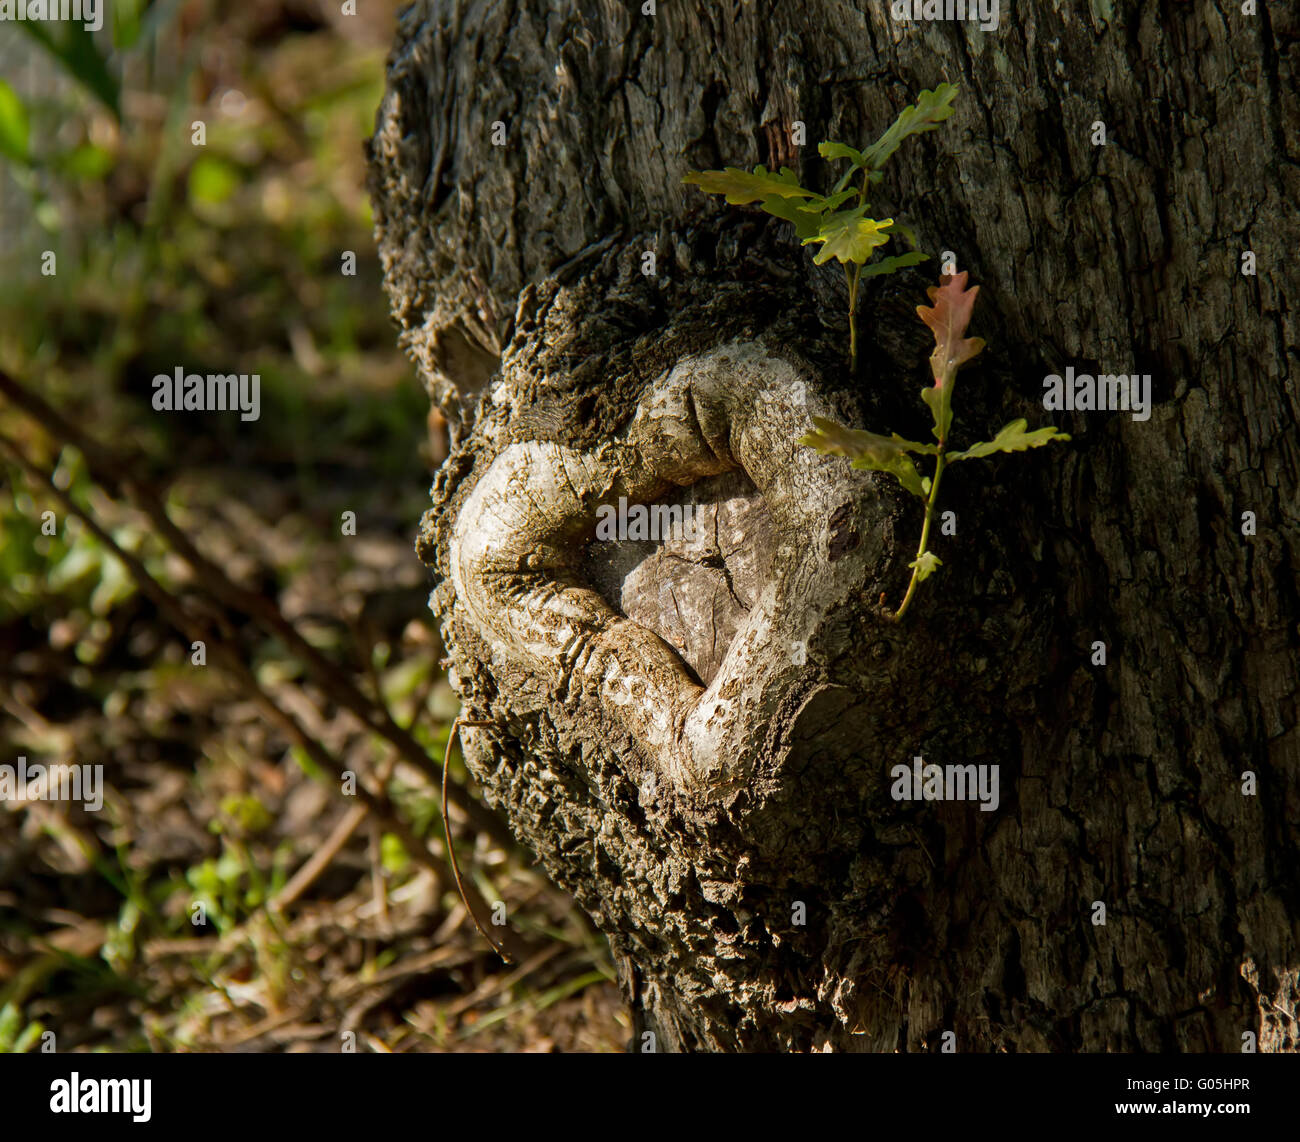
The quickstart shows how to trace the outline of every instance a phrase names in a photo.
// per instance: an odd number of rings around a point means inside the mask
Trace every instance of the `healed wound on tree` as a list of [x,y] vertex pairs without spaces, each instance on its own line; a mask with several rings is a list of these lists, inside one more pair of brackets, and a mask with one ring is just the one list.
[[[497,455],[457,516],[450,545],[450,577],[473,622],[527,669],[564,697],[595,698],[613,721],[631,734],[668,785],[682,793],[716,790],[746,779],[744,737],[766,718],[764,694],[778,693],[806,668],[802,647],[823,617],[861,585],[861,559],[835,559],[829,538],[848,498],[861,496],[834,463],[796,444],[811,414],[830,414],[793,366],[755,343],[733,343],[682,361],[653,384],[621,436],[590,453],[539,440],[513,443]],[[618,501],[648,502],[727,472],[745,472],[770,513],[773,546],[758,591],[707,687],[663,638],[615,609],[591,582],[578,555],[594,530],[598,507]]]

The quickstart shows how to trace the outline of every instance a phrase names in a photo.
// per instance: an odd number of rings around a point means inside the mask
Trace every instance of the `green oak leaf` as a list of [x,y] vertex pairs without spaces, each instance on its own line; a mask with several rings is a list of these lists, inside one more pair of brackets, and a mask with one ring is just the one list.
[[849,194],[854,193],[854,188],[849,185],[850,181],[857,172],[858,168],[849,166],[833,186],[832,193],[836,194],[844,192],[846,187]]
[[800,186],[794,172],[783,166],[778,174],[769,173],[763,165],[758,165],[752,173],[730,166],[722,171],[693,171],[684,176],[682,182],[698,186],[708,193],[725,195],[727,202],[733,205],[744,205],[771,197],[792,198],[817,198],[816,194]]
[[877,170],[898,148],[907,137],[932,130],[953,113],[952,104],[959,90],[956,85],[944,83],[931,90],[921,90],[916,104],[906,107],[886,132],[863,153],[866,165]]
[[953,417],[951,401],[952,380],[950,376],[947,386],[936,385],[922,390],[921,397],[931,410],[934,422],[933,433],[938,441],[946,441],[950,430]]
[[845,211],[839,211],[823,217],[817,234],[803,240],[804,246],[814,241],[823,243],[822,248],[814,258],[815,264],[821,265],[833,257],[846,264],[852,262],[861,265],[870,257],[872,250],[888,241],[889,235],[881,229],[893,224],[892,218],[881,221],[865,217],[866,205]]
[[948,459],[952,461],[984,457],[997,452],[1008,452],[1021,451],[1041,446],[1055,440],[1070,440],[1069,434],[1061,433],[1054,427],[1046,427],[1026,433],[1027,422],[1024,418],[1009,423],[1000,430],[992,441],[980,442],[963,451],[950,453]]
[[798,200],[790,198],[771,197],[761,201],[760,208],[775,217],[788,221],[794,226],[796,237],[802,241],[814,238],[820,229],[821,215],[814,211],[805,210]]
[[[837,194],[843,191],[855,174],[867,164],[863,153],[852,147],[842,143],[828,141],[819,144],[818,151],[825,158],[830,159],[849,158],[851,165],[847,168],[834,185],[832,193]],[[852,193],[851,187],[848,193]]]
[[909,226],[903,223],[896,221],[890,229],[892,234],[899,234],[905,239],[912,250],[915,251],[919,249],[919,244],[914,230]]
[[917,583],[922,582],[932,574],[942,565],[942,561],[929,550],[920,555],[908,565],[910,569],[916,569]]
[[811,199],[807,202],[797,204],[796,209],[810,213],[818,214],[837,209],[843,203],[857,193],[854,189],[850,189],[834,193],[824,198],[820,197]]
[[824,418],[813,416],[816,431],[803,436],[799,442],[824,454],[846,456],[854,468],[882,471],[894,475],[907,491],[922,497],[928,494],[928,489],[907,452],[933,453],[937,451],[935,446],[906,440],[898,436],[887,437],[861,430],[851,430]]
[[823,158],[832,159],[849,158],[855,168],[861,168],[866,165],[866,158],[862,152],[846,144],[829,141],[819,143],[818,152]]
[[861,277],[866,278],[892,272],[897,269],[913,266],[929,259],[930,255],[919,251],[914,251],[902,254],[886,257],[865,267],[861,272]]

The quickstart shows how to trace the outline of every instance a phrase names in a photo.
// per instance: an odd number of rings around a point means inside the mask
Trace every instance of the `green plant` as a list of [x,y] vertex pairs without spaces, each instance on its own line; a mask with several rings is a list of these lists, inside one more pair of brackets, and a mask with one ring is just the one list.
[[[958,86],[945,83],[921,92],[916,103],[905,108],[875,143],[862,151],[840,142],[822,142],[818,153],[830,160],[849,159],[850,165],[825,197],[800,185],[796,173],[785,167],[773,174],[760,164],[751,173],[731,166],[721,171],[691,171],[683,180],[713,194],[722,194],[731,205],[758,203],[763,211],[790,222],[803,245],[822,244],[813,261],[820,266],[833,256],[843,265],[847,284],[851,364],[857,368],[856,315],[860,279],[888,273],[927,260],[930,255],[920,252],[912,229],[892,219],[877,220],[867,216],[869,186],[882,180],[881,167],[907,137],[932,130],[951,115]],[[867,264],[877,248],[894,238],[904,238],[912,250]],[[861,185],[855,189],[850,184],[861,171]],[[847,205],[856,194],[857,202]]]
[[91,32],[81,22],[67,21],[55,26],[56,32],[40,21],[26,20],[18,22],[17,27],[42,46],[46,52],[110,111],[114,117],[120,119],[121,88],[119,79],[105,54],[100,51]]
[[[934,129],[952,114],[958,86],[945,83],[921,92],[916,103],[905,108],[883,135],[863,152],[839,142],[822,142],[817,150],[827,160],[849,159],[850,165],[826,196],[804,188],[789,167],[773,174],[760,164],[752,173],[736,168],[688,173],[683,180],[738,206],[757,202],[763,211],[791,222],[801,243],[822,245],[813,261],[820,266],[833,256],[843,264],[847,283],[851,365],[857,366],[856,313],[861,278],[885,274],[929,259],[918,249],[914,231],[893,219],[877,220],[867,216],[867,189],[882,178],[881,167],[907,137]],[[965,289],[967,274],[952,274],[927,291],[933,305],[916,309],[935,335],[936,348],[930,359],[934,384],[920,394],[933,413],[936,444],[926,444],[843,427],[821,417],[812,417],[816,430],[799,441],[824,453],[847,456],[853,467],[889,472],[909,491],[925,500],[925,516],[916,558],[909,565],[913,573],[905,597],[892,618],[902,620],[920,584],[942,563],[927,547],[941,478],[948,464],[1001,452],[1019,451],[1069,437],[1050,427],[1029,432],[1023,418],[1007,424],[993,439],[956,453],[947,451],[953,418],[952,395],[956,371],[984,348],[982,339],[964,337],[979,288]],[[912,250],[868,264],[876,249],[897,236],[905,239]],[[921,476],[910,454],[935,456],[933,476]],[[861,186],[849,186],[860,171]]]
[[[983,441],[957,453],[947,451],[953,419],[952,397],[957,370],[984,349],[983,339],[965,337],[979,288],[966,289],[967,274],[963,272],[942,277],[940,286],[927,289],[932,306],[917,306],[918,314],[934,334],[936,346],[930,358],[934,386],[923,389],[921,395],[932,414],[935,445],[907,440],[895,434],[888,437],[865,431],[847,429],[825,418],[812,417],[816,430],[799,441],[824,453],[849,457],[854,468],[889,472],[910,492],[925,500],[924,524],[915,560],[910,565],[913,573],[905,597],[892,618],[902,619],[918,587],[942,563],[927,546],[941,479],[948,464],[985,457],[997,452],[1023,451],[1056,440],[1069,440],[1069,436],[1051,427],[1028,431],[1025,419],[1017,419],[1004,426],[991,441]],[[929,455],[935,458],[933,476],[921,476],[910,454]]]

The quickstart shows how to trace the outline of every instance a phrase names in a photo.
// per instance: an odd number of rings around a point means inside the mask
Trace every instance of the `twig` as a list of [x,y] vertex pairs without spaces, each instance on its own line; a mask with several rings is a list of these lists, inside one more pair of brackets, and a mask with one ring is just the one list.
[[352,806],[336,825],[324,842],[299,869],[277,894],[268,901],[268,907],[282,912],[300,896],[325,870],[368,814],[368,808],[363,805]]
[[557,942],[543,948],[512,972],[500,975],[490,976],[471,993],[452,1002],[443,1008],[443,1015],[449,1018],[458,1016],[520,982],[566,949],[564,944]]
[[447,809],[446,789],[451,751],[461,726],[488,727],[494,724],[488,721],[473,721],[457,716],[453,721],[449,731],[448,740],[443,762],[441,809],[448,856],[457,887],[465,906],[479,931],[507,965],[515,961],[498,942],[486,931],[466,893],[455,852]]

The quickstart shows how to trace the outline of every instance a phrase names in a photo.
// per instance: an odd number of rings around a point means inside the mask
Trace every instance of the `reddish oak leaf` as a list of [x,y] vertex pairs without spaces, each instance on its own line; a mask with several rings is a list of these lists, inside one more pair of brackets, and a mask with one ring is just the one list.
[[969,324],[979,287],[966,289],[967,272],[942,277],[940,287],[930,287],[927,292],[932,303],[931,307],[917,306],[917,313],[934,334],[936,347],[930,358],[934,386],[923,390],[922,398],[931,409],[934,421],[934,434],[941,444],[946,442],[952,419],[952,399],[953,381],[958,368],[978,354],[986,343],[980,338],[965,338],[964,334]]
[[963,271],[954,275],[943,277],[941,287],[930,287],[927,292],[933,306],[917,306],[917,313],[935,335],[936,347],[930,359],[936,387],[942,388],[960,366],[970,360],[981,351],[985,343],[981,338],[964,338],[980,287],[976,286],[966,290],[967,272]]

